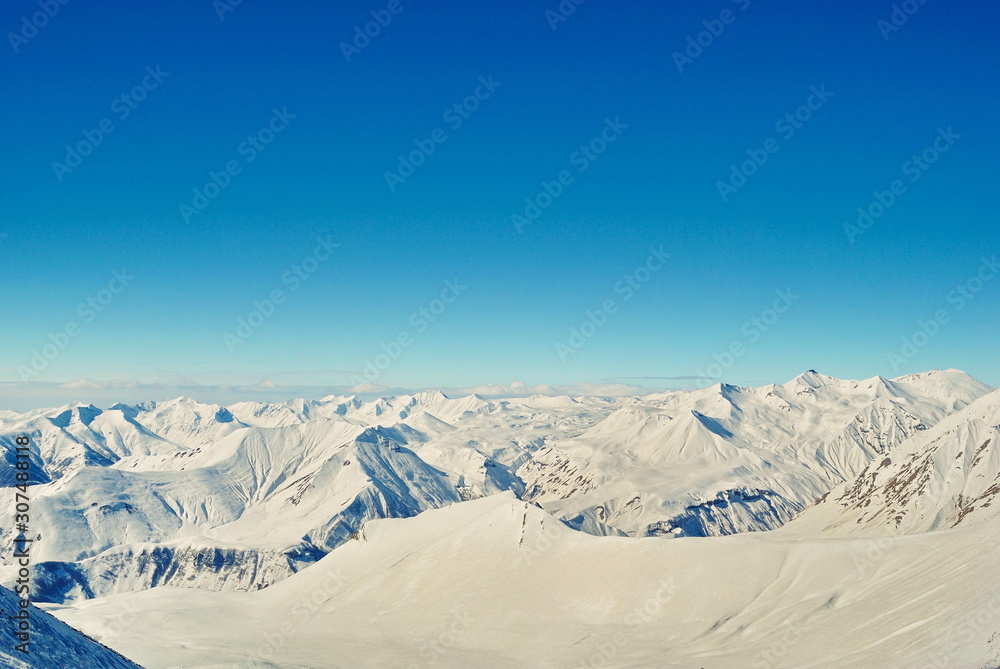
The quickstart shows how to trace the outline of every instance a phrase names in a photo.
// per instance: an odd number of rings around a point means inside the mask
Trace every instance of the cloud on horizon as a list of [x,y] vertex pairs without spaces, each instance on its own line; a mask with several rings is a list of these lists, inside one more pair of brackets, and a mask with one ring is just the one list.
[[137,379],[79,379],[62,382],[0,382],[0,409],[19,411],[58,407],[77,402],[89,403],[104,408],[120,402],[129,404],[150,401],[161,401],[183,396],[207,403],[226,405],[244,401],[278,402],[301,398],[315,400],[330,396],[345,396],[356,395],[364,399],[373,399],[377,397],[410,394],[432,389],[440,390],[451,398],[475,394],[490,398],[523,397],[534,395],[609,396],[614,397],[647,395],[669,389],[622,383],[585,383],[557,385],[547,384],[528,385],[520,381],[503,384],[489,384],[465,387],[404,388],[374,384],[348,385],[283,385],[267,379],[248,384],[207,384],[184,378],[160,381],[141,381]]

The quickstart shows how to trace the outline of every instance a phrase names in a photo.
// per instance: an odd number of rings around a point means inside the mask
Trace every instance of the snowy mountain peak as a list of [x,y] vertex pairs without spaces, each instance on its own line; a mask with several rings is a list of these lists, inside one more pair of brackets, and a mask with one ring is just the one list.
[[130,405],[122,403],[117,403],[108,408],[108,411],[118,411],[122,413],[125,418],[135,418],[141,410],[138,405]]
[[994,391],[928,429],[919,432],[867,466],[854,480],[837,487],[815,507],[802,514],[794,525],[822,525],[828,534],[902,534],[944,529],[1000,516],[1000,391]]
[[806,386],[814,389],[818,389],[833,381],[837,381],[834,378],[821,374],[814,370],[810,369],[796,377],[784,385],[789,386],[795,385]]
[[[797,643],[799,631],[834,639],[811,655],[786,655],[774,666],[921,666],[942,635],[927,633],[926,621],[957,619],[985,582],[1000,582],[1000,549],[988,541],[1000,519],[1000,393],[953,369],[890,379],[840,380],[809,370],[786,384],[744,388],[728,385],[636,397],[536,396],[491,400],[472,395],[452,399],[436,390],[362,402],[357,397],[211,405],[184,398],[101,411],[87,404],[18,414],[5,411],[0,447],[9,463],[14,433],[33,433],[32,466],[40,473],[32,502],[35,600],[152,666],[232,666],[278,620],[294,615],[304,597],[321,608],[297,622],[296,639],[267,666],[328,667],[333,648],[342,666],[408,666],[399,656],[442,634],[429,619],[468,606],[477,630],[449,649],[439,666],[537,666],[505,637],[512,624],[552,645],[553,666],[589,666],[597,655],[587,645],[596,630],[617,628],[628,634],[630,656],[604,657],[608,666],[746,666],[776,642]],[[1000,658],[993,628],[939,666],[995,667]],[[858,624],[861,601],[889,606],[901,629]],[[13,583],[17,570],[8,541],[0,547],[0,582]],[[112,666],[82,655],[43,666]],[[628,615],[655,605],[649,625],[630,626]],[[130,623],[105,634],[102,620],[122,613]],[[15,526],[9,503],[0,510],[0,528]],[[718,583],[725,596],[705,597],[704,583]],[[13,468],[8,467],[2,484],[13,493]],[[924,554],[928,542],[943,550]]]
[[[100,410],[77,404],[59,424],[52,423],[53,410],[4,415],[6,433],[35,433],[32,467],[39,485],[33,520],[42,536],[36,548],[52,602],[184,583],[219,589],[266,588],[341,548],[363,524],[378,518],[408,518],[449,504],[506,493],[543,506],[545,512],[574,529],[597,535],[662,536],[713,536],[775,529],[826,493],[892,453],[904,441],[931,428],[975,398],[980,384],[959,373],[930,374],[893,380],[841,381],[810,370],[791,382],[754,389],[721,384],[706,389],[617,398],[546,396],[490,400],[473,394],[454,399],[435,390],[363,402],[354,397],[332,401],[242,402],[226,407],[185,398]],[[9,455],[14,439],[0,433],[0,449]],[[156,569],[138,569],[144,560],[161,565]],[[0,512],[0,528],[14,521]],[[963,500],[983,491],[962,490]],[[3,485],[15,481],[10,467]]]
[[444,393],[439,390],[429,390],[416,393],[413,397],[418,403],[425,404],[438,403],[443,401],[447,401],[450,399]]
[[897,377],[892,381],[916,389],[922,393],[949,403],[949,408],[956,410],[968,405],[976,399],[994,390],[991,386],[983,383],[964,372],[955,368],[945,370],[936,370]]
[[74,403],[58,409],[58,413],[50,419],[53,425],[63,428],[69,427],[72,423],[77,423],[84,426],[88,426],[99,416],[103,413],[100,409],[91,404]]

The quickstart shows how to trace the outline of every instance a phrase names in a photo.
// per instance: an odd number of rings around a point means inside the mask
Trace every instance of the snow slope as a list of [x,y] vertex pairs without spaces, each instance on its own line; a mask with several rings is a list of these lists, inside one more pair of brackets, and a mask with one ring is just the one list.
[[700,667],[713,668],[925,667],[933,660],[947,667],[992,668],[1000,662],[1000,548],[968,528],[890,539],[789,540],[781,531],[671,541],[591,536],[570,530],[540,509],[507,493],[428,512],[414,519],[371,521],[360,536],[308,569],[258,593],[224,593],[163,588],[83,602],[56,611],[63,619],[98,634],[106,620],[126,615],[131,623],[99,638],[151,667],[511,667]]
[[[556,427],[543,416],[544,429],[497,430],[488,412],[499,408],[474,396],[452,401],[437,392],[365,403],[348,398],[266,405],[243,403],[230,409],[183,400],[101,410],[76,406],[6,418],[3,428],[10,445],[17,433],[31,433],[36,450],[36,479],[49,482],[32,488],[32,528],[36,533],[36,597],[41,601],[61,601],[163,585],[245,590],[265,587],[310,564],[350,538],[370,518],[412,516],[427,509],[504,490],[523,491],[523,485],[514,472],[546,436],[577,427],[586,415]],[[538,418],[517,408],[500,416],[500,423]],[[431,409],[465,427],[461,430],[430,413]],[[0,556],[8,560],[11,546],[0,542]],[[0,515],[0,529],[13,520]],[[9,583],[11,569],[0,570]],[[103,454],[98,462],[89,453]]]
[[812,526],[821,525],[825,535],[832,536],[887,534],[912,534],[973,524],[1000,518],[1000,391],[995,391],[962,410],[946,418],[933,428],[914,436],[884,457],[868,465],[854,481],[837,487],[803,518],[792,524],[797,528],[807,522]]
[[851,479],[874,459],[991,390],[960,371],[950,370],[890,380],[878,377],[864,381],[844,381],[810,371],[785,384],[750,389],[718,384],[702,391],[646,397],[641,403],[623,408],[575,438],[551,442],[519,472],[527,486],[526,497],[567,518],[594,519],[633,536],[728,534],[776,528],[838,484]]
[[[38,514],[37,585],[54,603],[44,608],[148,667],[539,667],[551,669],[669,667],[727,668],[942,667],[994,669],[1000,665],[1000,521],[995,500],[999,471],[1000,394],[958,372],[946,371],[889,380],[843,381],[809,372],[786,384],[753,389],[728,386],[635,398],[530,398],[496,401],[425,394],[360,403],[356,398],[224,408],[177,403],[140,410],[131,418],[163,441],[121,453],[113,464],[44,468],[53,481],[33,488]],[[194,427],[172,426],[172,412],[182,412]]]
[[15,621],[12,616],[20,610],[18,604],[19,598],[12,591],[0,587],[0,666],[11,669],[143,669],[136,664],[45,612],[33,606],[29,608],[31,631],[26,654],[14,649],[24,641],[15,637]]
[[[31,490],[38,601],[63,602],[167,585],[227,591],[249,591],[267,587],[300,572],[350,540],[370,519],[411,517],[430,510],[507,491],[539,505],[569,527],[597,536],[715,536],[774,529],[911,436],[924,432],[990,390],[962,372],[948,369],[891,380],[842,381],[810,371],[784,384],[751,389],[720,385],[700,391],[667,393],[638,398],[543,397],[489,400],[473,395],[455,400],[435,391],[365,402],[349,396],[269,404],[245,402],[227,408],[183,399],[101,409],[78,404],[21,414],[3,412],[0,445],[8,455],[16,433],[34,436],[34,472],[40,484]],[[11,548],[0,532],[0,558],[7,564]],[[0,568],[0,582],[12,582],[10,566]],[[0,529],[12,526],[9,515],[0,514]]]

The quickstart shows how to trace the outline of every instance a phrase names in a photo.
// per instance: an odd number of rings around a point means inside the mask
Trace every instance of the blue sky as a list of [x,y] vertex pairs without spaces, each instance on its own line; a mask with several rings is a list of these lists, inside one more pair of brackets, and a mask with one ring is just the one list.
[[[933,368],[958,367],[1000,386],[1000,362],[994,348],[1000,290],[989,261],[996,254],[995,183],[998,149],[995,27],[1000,8],[982,3],[913,2],[893,20],[893,3],[761,1],[582,3],[564,21],[552,19],[560,3],[532,0],[515,6],[399,1],[272,4],[248,0],[219,15],[221,3],[70,2],[27,29],[40,4],[14,0],[1,11],[3,160],[0,164],[0,234],[3,402],[52,402],[106,384],[154,394],[225,384],[254,391],[319,393],[346,388],[463,388],[512,383],[592,388],[614,383],[676,388],[714,377],[741,386],[783,381],[810,367],[839,377],[891,376]],[[386,16],[377,34],[344,55],[357,27]],[[415,151],[418,165],[402,181],[385,176]],[[212,174],[224,184],[191,215]],[[531,223],[517,225],[529,198],[542,206]],[[852,232],[860,207],[882,215]],[[241,318],[257,324],[234,344]],[[795,296],[773,311],[779,290]],[[84,143],[79,164],[66,151]],[[933,163],[913,163],[926,150]]]

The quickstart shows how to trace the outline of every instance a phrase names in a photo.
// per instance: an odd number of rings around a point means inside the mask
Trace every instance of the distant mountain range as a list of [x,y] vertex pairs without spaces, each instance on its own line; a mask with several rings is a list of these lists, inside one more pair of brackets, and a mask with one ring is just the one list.
[[[34,601],[148,667],[217,666],[253,660],[258,667],[494,666],[581,667],[600,655],[605,667],[718,667],[923,666],[963,637],[942,666],[991,668],[1000,663],[1000,589],[1000,545],[990,539],[1000,523],[1000,393],[957,370],[934,371],[891,379],[841,380],[810,371],[784,384],[752,388],[717,385],[703,390],[621,398],[539,396],[498,400],[428,392],[364,402],[352,397],[216,406],[185,399],[100,408],[80,404],[23,413],[0,411],[0,447],[9,466],[0,471],[5,486],[13,485],[14,437],[32,436]],[[258,652],[268,616],[297,621],[273,659]],[[15,578],[9,536],[0,538],[0,581],[9,587]],[[452,644],[429,646],[440,630],[465,625]],[[0,528],[10,533],[13,504],[4,504]],[[109,630],[107,620],[130,620]]]

